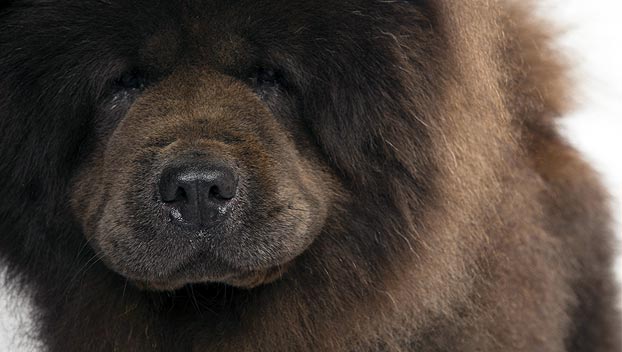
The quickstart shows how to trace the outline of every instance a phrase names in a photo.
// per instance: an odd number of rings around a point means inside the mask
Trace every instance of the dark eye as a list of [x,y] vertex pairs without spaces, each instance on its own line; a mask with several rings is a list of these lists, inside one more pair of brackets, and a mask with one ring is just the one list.
[[269,69],[259,68],[251,78],[252,84],[258,87],[273,87],[277,86],[281,84],[282,78],[281,74],[277,71],[273,69]]
[[126,73],[117,80],[115,84],[116,88],[122,90],[143,90],[147,84],[147,80],[144,74],[137,70],[133,70]]

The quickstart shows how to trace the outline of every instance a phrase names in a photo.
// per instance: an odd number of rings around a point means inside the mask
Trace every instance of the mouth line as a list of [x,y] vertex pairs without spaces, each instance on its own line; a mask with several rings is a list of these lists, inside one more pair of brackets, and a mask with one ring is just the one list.
[[210,275],[205,275],[200,278],[188,279],[182,278],[174,274],[183,273],[183,269],[179,269],[172,274],[168,275],[169,279],[163,278],[158,278],[154,280],[149,279],[127,278],[137,287],[144,290],[169,291],[174,291],[182,288],[187,285],[198,284],[202,284],[219,283],[245,289],[250,289],[273,282],[281,278],[289,268],[293,261],[288,262],[261,269],[233,269],[225,270],[225,273]]

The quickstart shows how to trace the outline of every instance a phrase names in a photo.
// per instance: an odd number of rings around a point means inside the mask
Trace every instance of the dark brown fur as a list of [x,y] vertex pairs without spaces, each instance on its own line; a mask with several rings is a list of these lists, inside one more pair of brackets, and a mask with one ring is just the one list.
[[[0,4],[0,189],[4,198],[0,206],[0,250],[14,280],[32,289],[40,337],[50,351],[527,351],[620,351],[620,322],[615,306],[617,292],[611,275],[612,241],[606,196],[592,170],[557,133],[554,119],[566,111],[570,94],[562,58],[554,49],[547,24],[533,18],[532,7],[509,1],[372,1],[174,1],[14,0]],[[234,162],[244,182],[237,218],[203,240],[159,223],[155,181],[164,165],[187,156]],[[145,89],[117,88],[129,73],[149,82]],[[274,67],[279,83],[262,84],[258,74]],[[189,253],[193,259],[179,264]]]

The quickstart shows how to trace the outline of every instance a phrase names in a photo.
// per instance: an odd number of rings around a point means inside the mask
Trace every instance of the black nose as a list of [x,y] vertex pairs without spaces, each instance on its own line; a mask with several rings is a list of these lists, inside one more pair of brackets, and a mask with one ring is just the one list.
[[238,184],[238,177],[232,168],[220,165],[213,165],[201,166],[196,165],[168,167],[162,172],[158,187],[161,199],[170,218],[175,224],[205,228],[215,225],[228,216],[231,206],[231,202],[236,196]]

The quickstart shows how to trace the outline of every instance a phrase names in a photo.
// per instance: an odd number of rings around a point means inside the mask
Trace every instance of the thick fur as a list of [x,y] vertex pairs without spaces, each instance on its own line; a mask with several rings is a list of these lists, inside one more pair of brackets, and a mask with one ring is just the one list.
[[[570,96],[563,61],[552,47],[547,24],[535,20],[531,7],[513,2],[476,0],[387,1],[365,0],[329,1],[224,1],[14,0],[0,4],[0,252],[14,282],[32,289],[40,338],[49,351],[356,351],[620,351],[620,326],[611,271],[612,243],[607,198],[592,170],[556,132],[554,119],[564,113]],[[256,211],[240,221],[264,221],[231,260],[257,270],[242,278],[158,283],[170,291],[158,292],[153,284],[136,282],[174,257],[162,250],[148,262],[132,247],[141,231],[119,231],[146,217],[143,206],[149,197],[142,194],[153,159],[137,164],[135,154],[163,146],[172,132],[183,144],[192,138],[210,141],[205,148],[226,151],[251,167],[246,169],[259,186],[248,185],[248,192],[266,191]],[[124,72],[137,66],[148,72],[152,83],[112,121],[101,111],[109,111],[110,89]],[[277,66],[286,78],[281,92],[260,91],[245,79],[257,64]],[[258,218],[257,211],[298,193],[303,217]],[[213,130],[236,134],[238,140],[214,144]],[[255,245],[264,249],[280,261],[250,256]],[[98,208],[111,204],[126,211],[121,215]],[[98,231],[103,213],[114,226]],[[106,249],[120,242],[126,252]]]

